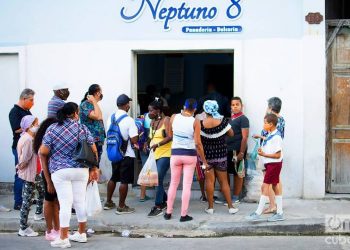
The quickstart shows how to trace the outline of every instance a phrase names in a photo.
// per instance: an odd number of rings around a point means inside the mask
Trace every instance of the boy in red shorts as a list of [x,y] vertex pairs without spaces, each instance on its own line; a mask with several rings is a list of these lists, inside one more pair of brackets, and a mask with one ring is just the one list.
[[277,212],[267,220],[271,222],[280,221],[284,220],[283,214],[282,203],[282,193],[279,187],[279,178],[282,167],[283,154],[282,153],[282,139],[280,133],[276,128],[278,120],[278,117],[274,114],[267,114],[264,119],[264,130],[269,133],[263,142],[261,147],[258,151],[258,153],[262,159],[263,162],[266,169],[266,173],[264,179],[261,190],[262,192],[257,210],[253,213],[245,218],[250,221],[260,221],[264,219],[261,216],[266,203],[269,201],[269,195],[270,185],[272,185],[273,191],[274,189],[277,208]]

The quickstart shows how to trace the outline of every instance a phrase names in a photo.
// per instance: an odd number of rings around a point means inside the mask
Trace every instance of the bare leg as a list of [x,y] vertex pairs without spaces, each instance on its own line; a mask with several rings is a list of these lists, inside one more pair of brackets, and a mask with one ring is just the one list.
[[206,188],[207,197],[209,208],[210,209],[214,208],[213,207],[214,199],[214,191],[215,177],[214,170],[212,169],[208,170],[210,171],[205,172],[205,176]]
[[53,222],[55,210],[54,209],[54,202],[50,201],[48,201],[44,200],[44,215],[46,223],[47,229],[47,233],[51,233],[51,231],[53,228]]
[[59,216],[59,203],[57,199],[54,201],[53,212],[53,224],[54,230],[58,231],[60,229]]
[[121,183],[119,187],[119,207],[122,208],[125,206],[125,201],[127,196],[128,190],[128,184],[123,184]]
[[228,207],[230,208],[234,207],[232,205],[232,201],[230,193],[230,188],[228,184],[227,177],[227,172],[225,171],[219,171],[215,170],[215,174],[219,182],[221,188],[221,192],[222,192],[228,204]]
[[79,225],[78,232],[81,234],[86,232],[86,222],[80,222]]
[[146,193],[146,186],[140,186],[140,199],[145,199]]
[[69,227],[64,227],[66,228],[60,228],[60,238],[63,240],[67,238],[68,238]]
[[205,189],[205,181],[203,180],[199,180],[199,183],[202,197],[205,198],[206,198]]
[[110,180],[107,185],[107,202],[111,202],[112,197],[115,190],[116,184],[115,182]]
[[237,175],[234,175],[234,184],[233,195],[235,196],[239,196],[242,190],[244,179],[245,178],[241,178]]

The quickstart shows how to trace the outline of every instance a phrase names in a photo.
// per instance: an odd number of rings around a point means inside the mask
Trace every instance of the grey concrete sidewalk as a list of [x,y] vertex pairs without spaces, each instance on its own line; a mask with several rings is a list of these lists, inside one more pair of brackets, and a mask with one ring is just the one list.
[[[127,201],[128,205],[136,208],[136,212],[132,214],[122,215],[115,214],[115,210],[104,211],[94,218],[89,218],[88,227],[92,228],[98,233],[112,232],[119,234],[128,229],[131,237],[144,237],[148,235],[162,237],[212,237],[234,235],[286,235],[292,234],[296,235],[300,234],[307,235],[321,235],[325,234],[325,215],[350,214],[350,201],[343,199],[310,200],[294,199],[284,199],[284,207],[285,221],[274,223],[265,222],[253,223],[245,221],[245,216],[256,210],[257,203],[242,203],[237,206],[240,210],[237,214],[233,215],[228,214],[228,209],[223,205],[215,204],[215,211],[214,215],[208,215],[204,211],[207,205],[206,203],[201,203],[198,198],[191,199],[189,214],[194,217],[193,221],[183,223],[179,222],[180,214],[180,199],[176,200],[172,219],[167,221],[161,216],[154,218],[146,217],[155,201],[151,200],[141,203],[135,195],[131,195]],[[19,225],[19,211],[12,211],[10,212],[0,212],[0,232],[13,232],[18,231]],[[37,222],[33,222],[33,214],[36,208],[32,207],[29,219],[29,223],[37,230],[44,232],[45,228],[45,221]],[[13,204],[12,199],[12,195],[0,195],[0,204],[9,207]],[[71,223],[73,230],[76,226],[76,217],[73,215]],[[115,197],[113,201],[117,202],[119,198]],[[105,198],[102,194],[101,198]]]

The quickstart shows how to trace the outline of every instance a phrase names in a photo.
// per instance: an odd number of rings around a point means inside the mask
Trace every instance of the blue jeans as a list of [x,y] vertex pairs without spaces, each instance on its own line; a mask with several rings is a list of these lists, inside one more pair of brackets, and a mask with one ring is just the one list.
[[[15,202],[14,206],[21,206],[22,204],[22,193],[24,181],[20,178],[18,177],[17,170],[16,171],[14,178],[15,178],[14,185],[14,202]],[[12,147],[12,152],[14,156],[15,160],[15,167],[18,163],[18,157],[17,150],[13,148]]]
[[156,192],[155,205],[158,206],[162,205],[163,203],[167,201],[167,195],[164,189],[163,182],[166,174],[170,167],[170,157],[164,157],[157,160],[156,160],[158,175],[158,185],[156,188]]

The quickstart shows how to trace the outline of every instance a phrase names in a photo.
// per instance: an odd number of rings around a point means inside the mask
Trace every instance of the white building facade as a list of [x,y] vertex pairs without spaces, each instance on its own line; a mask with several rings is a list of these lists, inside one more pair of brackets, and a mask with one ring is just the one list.
[[[173,52],[192,53],[224,52],[233,54],[233,93],[244,100],[244,110],[250,121],[252,134],[261,131],[268,97],[279,96],[283,100],[282,114],[286,121],[284,146],[285,150],[282,175],[284,193],[286,197],[320,198],[325,196],[326,95],[325,22],[310,25],[304,18],[310,12],[318,12],[324,16],[325,10],[324,1],[318,0],[223,0],[219,1],[205,0],[113,0],[100,2],[96,0],[78,1],[24,1],[16,0],[1,3],[0,17],[0,78],[3,89],[3,97],[1,101],[1,113],[6,116],[1,123],[1,147],[0,182],[13,182],[14,162],[11,152],[12,135],[8,120],[8,112],[17,101],[20,91],[26,87],[35,90],[35,104],[31,112],[42,120],[47,116],[47,104],[53,93],[51,87],[54,82],[63,81],[69,83],[71,94],[68,100],[79,103],[90,84],[97,83],[102,86],[104,98],[101,104],[105,120],[116,108],[115,101],[118,94],[125,93],[133,97],[133,115],[137,113],[137,55],[141,53],[169,53]],[[105,156],[102,164],[109,165]]]

